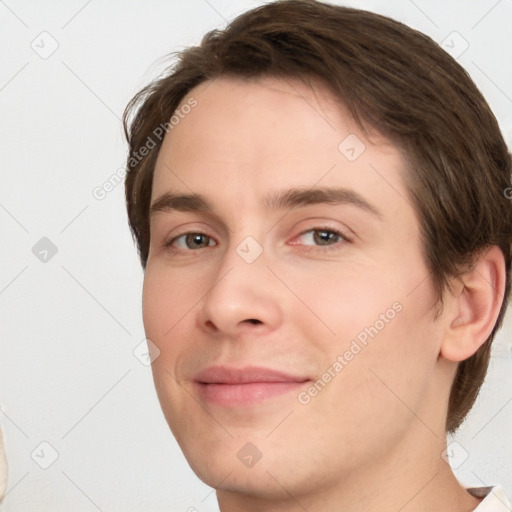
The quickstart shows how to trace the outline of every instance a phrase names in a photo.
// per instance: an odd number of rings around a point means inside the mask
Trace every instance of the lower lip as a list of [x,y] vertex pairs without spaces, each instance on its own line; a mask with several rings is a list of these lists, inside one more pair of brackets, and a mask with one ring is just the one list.
[[257,382],[253,383],[237,384],[196,383],[199,388],[199,395],[206,401],[218,405],[226,407],[233,407],[246,406],[260,403],[267,399],[295,391],[297,391],[306,384],[304,382]]

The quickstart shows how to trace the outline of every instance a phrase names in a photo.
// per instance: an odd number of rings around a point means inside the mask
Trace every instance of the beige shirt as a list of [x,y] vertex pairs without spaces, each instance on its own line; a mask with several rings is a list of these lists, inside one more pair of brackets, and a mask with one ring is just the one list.
[[504,490],[501,486],[497,485],[495,486],[472,488],[465,488],[469,493],[478,498],[484,498],[482,502],[474,509],[474,512],[512,512],[512,506]]

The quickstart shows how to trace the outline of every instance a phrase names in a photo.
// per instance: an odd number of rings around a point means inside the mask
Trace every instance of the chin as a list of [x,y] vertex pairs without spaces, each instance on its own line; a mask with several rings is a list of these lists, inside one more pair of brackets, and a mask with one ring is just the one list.
[[289,481],[290,472],[282,469],[274,464],[266,465],[260,460],[253,468],[248,468],[237,462],[226,463],[233,456],[227,455],[223,461],[207,459],[187,459],[191,468],[201,481],[220,492],[230,492],[271,500],[289,499],[289,495],[284,489],[290,490],[298,487]]

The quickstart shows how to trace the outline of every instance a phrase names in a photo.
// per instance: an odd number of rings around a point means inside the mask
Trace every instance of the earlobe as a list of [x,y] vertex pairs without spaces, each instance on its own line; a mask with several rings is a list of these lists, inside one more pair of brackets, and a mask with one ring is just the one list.
[[451,361],[460,362],[472,356],[488,338],[494,327],[502,305],[505,290],[506,272],[504,256],[498,246],[492,246],[481,254],[472,269],[462,276],[457,287],[457,292],[450,295],[450,307],[446,322],[440,355]]

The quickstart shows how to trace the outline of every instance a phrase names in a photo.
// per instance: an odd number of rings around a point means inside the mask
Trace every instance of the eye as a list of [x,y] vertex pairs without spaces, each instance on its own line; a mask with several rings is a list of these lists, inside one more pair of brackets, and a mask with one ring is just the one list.
[[[200,249],[213,245],[208,242],[214,242],[212,238],[205,234],[200,232],[188,232],[173,238],[169,240],[164,243],[165,248],[168,248],[175,251],[191,249]],[[177,249],[175,249],[174,245],[178,245]]]
[[[297,237],[313,243],[306,243],[298,244],[293,241],[292,245],[301,245],[310,246],[307,250],[311,250],[315,245],[322,250],[336,249],[341,242],[349,242],[349,239],[342,231],[326,227],[318,227],[303,232]],[[216,245],[212,238],[204,233],[198,232],[188,232],[172,238],[164,243],[164,247],[172,252],[190,252],[190,250],[204,249],[204,248]]]
[[[306,231],[300,234],[298,238],[303,238],[303,240],[311,241],[316,246],[323,247],[327,250],[334,249],[343,241],[348,242],[349,240],[342,231],[326,227],[325,228],[317,227]],[[306,243],[305,246],[311,245]]]

